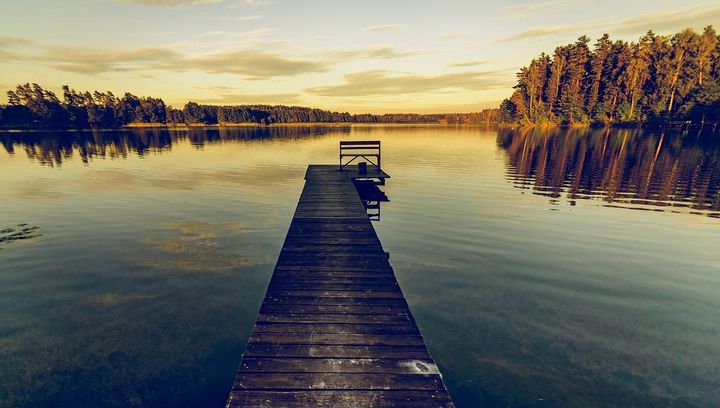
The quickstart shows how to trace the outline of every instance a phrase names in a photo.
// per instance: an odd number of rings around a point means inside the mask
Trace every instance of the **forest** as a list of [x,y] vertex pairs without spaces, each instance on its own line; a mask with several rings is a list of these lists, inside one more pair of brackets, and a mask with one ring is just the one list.
[[115,128],[133,124],[206,125],[247,123],[261,125],[302,123],[497,123],[499,109],[488,109],[476,113],[454,114],[386,114],[382,115],[341,113],[303,107],[276,105],[247,105],[227,106],[207,105],[189,102],[180,110],[167,105],[161,98],[141,97],[128,93],[119,98],[111,92],[79,92],[66,86],[62,87],[63,93],[61,100],[54,92],[44,89],[40,85],[27,83],[7,92],[8,105],[0,105],[0,128],[24,129],[33,128],[58,129]]
[[720,39],[711,25],[700,33],[687,29],[671,36],[658,35],[650,31],[636,42],[612,41],[606,33],[590,47],[591,40],[583,35],[575,43],[557,47],[552,55],[541,54],[520,70],[512,96],[501,103],[500,118],[502,122],[529,126],[633,124],[662,124],[670,122],[717,123],[720,119]]

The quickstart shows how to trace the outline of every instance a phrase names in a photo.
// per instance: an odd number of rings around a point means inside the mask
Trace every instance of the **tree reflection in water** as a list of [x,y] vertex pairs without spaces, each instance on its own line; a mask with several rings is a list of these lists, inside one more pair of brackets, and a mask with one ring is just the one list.
[[633,129],[500,129],[498,135],[497,143],[507,154],[506,178],[516,186],[550,198],[551,203],[575,205],[577,200],[586,199],[602,200],[604,205],[643,210],[668,211],[685,211],[720,218],[720,141],[717,134],[697,135],[674,131],[648,131]]

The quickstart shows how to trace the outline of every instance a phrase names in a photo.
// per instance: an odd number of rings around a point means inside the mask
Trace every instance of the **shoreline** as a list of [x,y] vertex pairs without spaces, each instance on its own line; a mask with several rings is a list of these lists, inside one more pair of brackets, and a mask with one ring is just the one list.
[[344,122],[306,122],[304,123],[277,123],[266,125],[255,123],[230,123],[214,124],[146,123],[133,123],[117,128],[9,128],[0,127],[0,132],[58,132],[62,131],[69,132],[98,131],[117,131],[135,129],[188,129],[219,128],[275,128],[298,127],[369,127],[374,126],[397,127],[428,126],[493,126],[497,127],[502,125],[498,123],[366,123]]
[[434,126],[475,126],[518,129],[540,129],[544,130],[559,129],[624,129],[693,128],[707,129],[713,131],[717,130],[720,123],[714,122],[697,123],[690,121],[680,122],[652,123],[628,122],[619,122],[603,124],[594,123],[582,124],[543,124],[533,125],[512,123],[484,122],[462,123],[445,123],[441,122],[427,123],[413,123],[391,122],[387,123],[327,122],[279,123],[268,124],[250,123],[189,124],[183,123],[131,123],[118,128],[12,128],[0,127],[0,132],[10,133],[27,132],[75,132],[98,131],[116,131],[138,129],[155,129],[182,130],[210,128],[265,128],[318,127],[335,128],[350,127],[411,127]]
[[482,126],[492,125],[499,126],[500,124],[495,122],[491,123],[478,122],[470,123],[459,123],[427,122],[407,123],[399,122],[304,122],[282,123],[263,124],[251,122],[243,123],[238,123],[226,122],[228,123],[206,124],[196,124],[174,123],[163,124],[161,123],[133,123],[126,125],[121,128],[142,128],[157,127],[159,128],[166,127],[170,128],[175,127],[200,128],[213,127],[256,127],[260,128],[279,127],[307,127],[311,126],[334,127],[359,126],[415,126],[438,125],[444,126],[453,125],[484,125]]

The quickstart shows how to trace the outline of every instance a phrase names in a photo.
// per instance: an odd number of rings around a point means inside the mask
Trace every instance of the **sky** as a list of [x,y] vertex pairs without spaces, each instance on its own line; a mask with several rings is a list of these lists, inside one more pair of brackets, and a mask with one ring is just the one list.
[[66,84],[77,90],[96,90],[159,97],[177,108],[189,101],[213,104],[277,104],[309,106],[353,113],[415,112],[420,113],[471,112],[494,106],[511,94],[517,70],[542,52],[551,53],[556,46],[569,43],[584,34],[595,40],[606,32],[614,39],[635,40],[650,29],[668,35],[688,27],[698,31],[710,24],[720,29],[720,2],[703,0],[538,0],[475,1],[375,0],[354,1],[334,0],[0,0],[0,102],[6,101],[4,91],[30,81],[57,92]]

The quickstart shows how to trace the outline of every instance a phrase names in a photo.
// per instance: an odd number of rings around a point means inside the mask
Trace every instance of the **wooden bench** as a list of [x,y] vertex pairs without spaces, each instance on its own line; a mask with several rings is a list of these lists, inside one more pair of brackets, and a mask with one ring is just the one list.
[[[340,150],[339,154],[340,164],[340,170],[354,161],[359,158],[363,158],[379,169],[381,169],[381,146],[380,141],[340,141]],[[350,160],[343,161],[348,158],[350,158]]]

